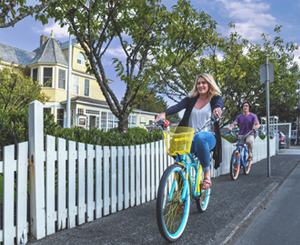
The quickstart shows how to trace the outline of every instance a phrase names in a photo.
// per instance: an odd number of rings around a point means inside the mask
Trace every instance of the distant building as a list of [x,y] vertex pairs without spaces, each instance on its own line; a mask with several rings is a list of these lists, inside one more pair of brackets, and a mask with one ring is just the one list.
[[[0,58],[1,62],[0,66],[10,66],[13,62],[16,66],[21,65],[26,65],[24,75],[33,77],[33,79],[39,82],[43,85],[43,91],[50,97],[50,101],[44,104],[44,111],[54,114],[56,123],[62,127],[66,126],[67,85],[68,69],[68,52],[69,42],[62,43],[56,40],[52,32],[50,39],[43,35],[40,38],[40,47],[31,52],[0,43]],[[97,128],[105,130],[118,126],[118,119],[112,114],[96,80],[94,75],[86,74],[86,64],[88,61],[84,51],[74,38],[72,42],[71,80],[70,78],[71,102],[71,127],[76,126],[87,128]],[[146,124],[152,124],[157,113],[148,112],[140,110],[136,110],[128,119],[129,123],[128,127],[144,126]],[[52,83],[46,84],[50,79],[52,79]]]

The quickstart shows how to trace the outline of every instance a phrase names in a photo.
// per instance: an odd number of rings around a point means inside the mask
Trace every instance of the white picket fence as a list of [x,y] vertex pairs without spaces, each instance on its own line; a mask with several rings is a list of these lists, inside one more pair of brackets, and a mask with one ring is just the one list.
[[[7,244],[14,244],[15,240],[17,244],[25,244],[27,240],[27,235],[29,231],[27,215],[27,173],[30,169],[30,235],[38,239],[45,237],[63,229],[74,227],[112,213],[147,202],[156,198],[156,194],[160,178],[167,167],[174,162],[167,154],[163,140],[143,145],[120,147],[96,146],[73,142],[47,135],[44,150],[43,123],[43,105],[37,101],[30,104],[29,111],[29,152],[27,142],[18,144],[17,160],[15,160],[14,146],[4,146],[3,162],[0,162],[0,171],[3,175],[3,210],[0,210],[3,214],[3,221],[0,225],[0,243]],[[223,161],[219,170],[214,170],[212,161],[211,168],[213,177],[229,173],[229,162],[234,146],[223,139]],[[266,142],[256,138],[254,152],[254,163],[266,157]],[[275,140],[271,140],[271,156],[276,153]],[[14,175],[17,175],[16,200],[14,200]]]
[[[0,227],[0,243],[4,241],[4,244],[14,244],[14,237],[18,240],[18,244],[26,244],[28,231],[27,212],[27,193],[28,147],[28,143],[26,142],[18,144],[17,156],[17,160],[15,160],[15,145],[5,146],[3,150],[3,161],[0,161],[0,174],[3,174],[2,182],[0,184],[3,188],[3,193],[0,193],[0,201],[2,197],[2,211],[0,206]],[[16,187],[15,184],[15,175],[16,171]],[[15,191],[15,186],[16,188],[16,194]]]

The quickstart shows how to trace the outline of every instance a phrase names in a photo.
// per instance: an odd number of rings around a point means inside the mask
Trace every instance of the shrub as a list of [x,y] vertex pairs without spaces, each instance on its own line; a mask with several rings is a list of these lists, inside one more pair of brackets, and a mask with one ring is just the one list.
[[[106,132],[95,128],[87,130],[81,127],[67,128],[62,128],[55,123],[53,114],[44,113],[44,135],[50,135],[68,140],[96,145],[119,146],[127,146],[131,145],[144,144],[162,139],[162,135],[159,130],[155,130],[150,133],[145,129],[137,127],[128,129],[127,133],[119,133],[116,128],[111,129]],[[7,145],[16,144],[23,142],[28,141],[28,109],[23,109],[8,111],[0,108],[0,148]]]

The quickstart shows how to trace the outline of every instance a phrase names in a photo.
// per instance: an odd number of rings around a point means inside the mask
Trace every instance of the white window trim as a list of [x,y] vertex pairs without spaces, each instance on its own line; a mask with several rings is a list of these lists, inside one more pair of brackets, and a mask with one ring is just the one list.
[[[85,66],[86,66],[87,60],[86,56],[83,52],[79,51],[81,52],[78,52],[76,59],[77,57],[76,62],[78,65]],[[85,60],[81,59],[78,58],[78,55],[81,53],[85,58]],[[81,60],[81,63],[79,64],[78,61],[79,60]],[[82,61],[86,62],[84,63],[86,64],[82,64]]]
[[[78,76],[72,75],[72,94],[74,95],[78,95],[79,97],[80,93],[80,77]],[[78,94],[73,93],[73,83],[74,79],[73,81],[74,77],[78,77]]]
[[[59,89],[66,90],[67,82],[67,69],[59,68],[57,68],[57,77],[56,81],[57,79],[57,84],[56,88]],[[64,70],[65,72],[65,88],[59,88],[59,70]]]
[[[89,79],[83,78],[84,84],[83,83],[84,89],[83,94],[84,97],[90,97],[91,91],[91,80]],[[89,94],[87,95],[84,94],[85,92],[85,80],[88,80],[89,82]]]
[[[41,76],[42,74],[41,84],[43,89],[50,89],[54,88],[53,86],[55,81],[54,80],[53,73],[54,67],[50,66],[42,66],[41,69]],[[50,87],[44,87],[44,68],[52,68],[52,86]]]
[[[36,69],[37,69],[37,82],[41,82],[39,81],[40,79],[39,78],[39,74],[40,70],[39,67],[34,67],[36,68],[32,68],[31,71],[31,76],[33,79],[33,70]],[[0,67],[1,67],[1,66],[0,65]]]

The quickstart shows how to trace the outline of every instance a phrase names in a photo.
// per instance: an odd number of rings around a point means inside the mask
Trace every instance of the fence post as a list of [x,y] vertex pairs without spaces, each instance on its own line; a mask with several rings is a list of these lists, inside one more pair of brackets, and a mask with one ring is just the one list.
[[44,166],[44,141],[43,108],[43,104],[36,100],[29,104],[29,108],[28,112],[29,116],[29,150],[30,172],[30,219],[31,235],[38,240],[45,237],[45,199]]

